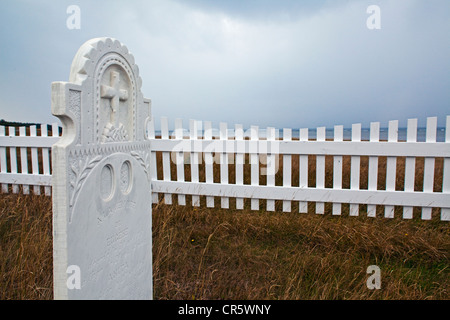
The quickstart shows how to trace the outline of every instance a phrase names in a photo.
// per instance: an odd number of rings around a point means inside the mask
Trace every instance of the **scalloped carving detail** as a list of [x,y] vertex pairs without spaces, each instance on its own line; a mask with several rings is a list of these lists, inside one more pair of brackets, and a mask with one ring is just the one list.
[[[141,92],[142,80],[139,75],[139,68],[135,63],[135,59],[126,46],[116,39],[104,37],[92,39],[84,43],[78,51],[72,63],[70,77],[70,82],[82,86],[84,94],[88,97],[88,104],[92,103],[94,108],[92,118],[93,122],[88,134],[87,140],[96,143],[109,143],[128,139],[132,141],[136,139],[137,134],[135,125],[137,105],[144,100]],[[110,78],[112,74],[117,74],[118,82],[126,83],[127,88],[113,87],[114,82],[105,82],[104,78]],[[112,134],[112,128],[121,129]],[[107,87],[112,90],[110,92],[102,91]],[[118,120],[119,116],[123,119]]]

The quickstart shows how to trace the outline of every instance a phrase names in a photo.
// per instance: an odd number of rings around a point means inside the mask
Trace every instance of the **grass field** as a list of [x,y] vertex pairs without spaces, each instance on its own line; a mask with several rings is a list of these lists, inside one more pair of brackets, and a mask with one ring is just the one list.
[[[433,213],[432,221],[421,221],[417,212],[413,220],[402,220],[400,207],[394,219],[366,218],[363,205],[359,217],[349,217],[345,205],[341,217],[331,216],[331,206],[327,203],[325,215],[314,215],[314,205],[310,204],[308,213],[297,213],[298,206],[293,205],[293,212],[266,212],[262,204],[260,211],[249,211],[247,202],[244,210],[234,210],[231,200],[231,209],[212,208],[157,204],[153,208],[153,263],[155,299],[450,299],[449,265],[450,251],[450,226]],[[0,299],[52,299],[52,218],[50,197],[29,195],[0,194]],[[368,265],[377,265],[381,270],[381,290],[369,290],[365,283],[369,276],[366,272]],[[442,161],[436,161],[436,178],[442,171]],[[442,181],[435,179],[435,191],[439,191]],[[398,179],[403,179],[401,173],[402,163],[399,159],[397,168],[400,173]],[[344,159],[344,178],[349,169]],[[362,159],[361,176],[364,177],[364,159]],[[420,172],[415,182],[420,189]],[[314,179],[314,168],[310,168],[311,178]],[[380,160],[380,169],[385,164]],[[221,203],[217,198],[216,207]],[[282,204],[277,202],[278,210]],[[420,159],[417,165],[420,171]]]

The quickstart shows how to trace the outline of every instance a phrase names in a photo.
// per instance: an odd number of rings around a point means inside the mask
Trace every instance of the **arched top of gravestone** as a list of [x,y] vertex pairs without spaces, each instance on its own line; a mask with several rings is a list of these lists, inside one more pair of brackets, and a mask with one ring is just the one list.
[[142,82],[139,76],[139,70],[135,62],[134,56],[128,51],[128,48],[119,41],[113,38],[103,37],[88,40],[80,47],[73,60],[70,74],[69,81],[81,85],[93,75],[94,75],[100,61],[104,60],[105,56],[115,54],[121,57],[129,66],[135,75],[137,80],[139,81],[138,86],[140,90]]
[[[149,107],[150,101],[144,100],[141,90],[142,81],[139,75],[139,70],[134,58],[126,46],[116,39],[104,37],[89,40],[82,45],[75,56],[71,66],[69,81],[73,88],[69,94],[68,108],[53,111],[67,126],[68,132],[75,128],[76,133],[69,134],[77,144],[98,144],[139,141],[145,139],[144,133],[147,120],[150,116]],[[67,117],[71,119],[72,123],[67,123]]]

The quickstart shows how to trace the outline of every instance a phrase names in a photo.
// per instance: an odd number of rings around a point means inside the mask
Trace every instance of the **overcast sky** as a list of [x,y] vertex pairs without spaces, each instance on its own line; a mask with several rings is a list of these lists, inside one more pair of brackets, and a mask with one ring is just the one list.
[[[408,118],[419,118],[419,126],[423,126],[427,116],[439,116],[439,126],[444,126],[444,118],[450,111],[450,0],[395,0],[357,0],[308,1],[290,0],[233,0],[75,1],[45,1],[5,0],[1,2],[0,17],[1,30],[0,37],[0,118],[12,121],[54,122],[50,107],[50,89],[52,81],[68,81],[71,62],[79,47],[88,39],[105,36],[116,38],[126,45],[134,56],[143,80],[143,95],[152,99],[154,117],[167,116],[172,120],[176,118],[204,120],[228,122],[230,127],[235,124],[299,128],[359,123],[366,127],[373,121],[381,121],[385,127],[388,120],[398,119],[403,127]],[[69,30],[65,24],[69,16],[66,12],[68,5],[78,5],[80,9],[80,29]],[[381,29],[368,30],[366,22],[371,15],[366,12],[369,5],[379,5]]]

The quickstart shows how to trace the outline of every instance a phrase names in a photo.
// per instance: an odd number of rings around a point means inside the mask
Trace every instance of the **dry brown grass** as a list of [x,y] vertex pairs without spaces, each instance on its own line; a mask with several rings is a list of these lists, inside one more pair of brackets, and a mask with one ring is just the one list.
[[[360,217],[348,217],[348,205],[343,208],[342,217],[330,216],[331,206],[327,203],[325,216],[314,214],[314,204],[310,204],[308,214],[299,214],[295,202],[290,213],[281,213],[281,201],[276,203],[277,212],[265,212],[262,200],[260,211],[250,211],[247,199],[244,210],[235,210],[233,199],[228,210],[217,208],[221,200],[215,199],[216,208],[206,209],[204,198],[201,207],[156,204],[153,209],[153,247],[154,295],[156,299],[449,299],[450,225],[446,222],[441,222],[435,210],[432,221],[421,221],[417,209],[413,220],[401,220],[401,208],[396,209],[396,219],[365,218],[365,206],[360,206]],[[0,299],[52,299],[52,229],[51,198],[44,196],[1,194],[0,199]],[[381,290],[370,290],[366,288],[367,267],[374,264],[381,268]],[[442,183],[442,161],[437,159],[435,173],[435,191],[440,191]],[[423,160],[417,160],[416,190],[420,190],[423,177]],[[326,186],[330,187],[332,172],[332,157],[326,157]],[[397,188],[401,191],[404,166],[399,158],[397,168]],[[361,188],[366,188],[364,179],[367,175],[367,159],[361,158]],[[344,157],[344,189],[349,186],[349,159]],[[315,186],[315,159],[311,156],[309,184]],[[293,185],[298,184],[298,163],[293,158]],[[383,188],[384,160],[380,159],[379,187]],[[249,165],[245,164],[245,182],[249,182]],[[276,178],[276,185],[282,185],[280,170]],[[204,181],[204,167],[200,166],[200,181]],[[230,165],[230,182],[234,182],[234,171]],[[185,174],[189,180],[189,165]],[[177,177],[174,170],[171,177]],[[186,203],[191,203],[188,195]],[[216,174],[215,181],[220,181]]]
[[45,196],[1,194],[0,199],[0,299],[51,299],[53,295],[52,288],[52,221],[51,198]]
[[[153,210],[154,232],[154,275],[155,297],[159,299],[449,299],[449,250],[450,241],[448,224],[437,221],[428,222],[378,218],[317,216],[313,214],[241,211],[217,209],[193,209],[189,207],[159,205]],[[381,268],[382,290],[370,290],[366,288],[367,267],[374,264]]]

